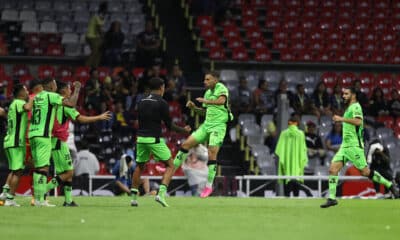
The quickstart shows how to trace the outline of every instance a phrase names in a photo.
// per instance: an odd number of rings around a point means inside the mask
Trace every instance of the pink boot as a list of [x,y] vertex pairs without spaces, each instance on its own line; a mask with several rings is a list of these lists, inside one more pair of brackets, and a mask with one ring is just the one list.
[[211,195],[211,194],[213,190],[211,187],[205,187],[201,193],[200,196],[201,198],[205,198]]

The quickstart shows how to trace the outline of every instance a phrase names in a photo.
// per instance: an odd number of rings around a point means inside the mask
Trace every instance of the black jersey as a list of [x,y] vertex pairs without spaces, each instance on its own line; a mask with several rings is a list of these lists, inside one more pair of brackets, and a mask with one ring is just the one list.
[[137,135],[143,137],[154,137],[158,138],[161,137],[162,128],[161,127],[162,121],[166,125],[169,130],[171,127],[171,118],[169,114],[169,106],[167,102],[159,95],[155,94],[150,94],[141,100],[138,104],[138,115],[139,127]]

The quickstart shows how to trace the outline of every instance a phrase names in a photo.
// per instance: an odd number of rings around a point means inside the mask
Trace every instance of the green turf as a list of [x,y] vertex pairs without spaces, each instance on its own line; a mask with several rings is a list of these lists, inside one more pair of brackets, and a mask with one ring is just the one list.
[[171,208],[163,208],[150,197],[139,198],[139,208],[129,207],[130,198],[126,197],[82,197],[74,199],[82,206],[75,208],[66,208],[58,206],[63,203],[63,198],[50,198],[51,202],[57,204],[57,208],[37,208],[29,206],[30,198],[16,198],[23,206],[19,208],[0,207],[0,233],[1,239],[14,240],[53,239],[57,240],[88,239],[105,239],[109,240],[134,239],[180,240],[205,239],[209,240],[230,239],[252,240],[257,239],[305,239],[320,240],[333,239],[338,240],[377,239],[400,239],[400,200],[340,200],[338,206],[327,209],[320,209],[319,205],[325,200],[319,199],[276,199],[254,198],[221,198],[215,197],[206,199],[175,197],[167,198]]

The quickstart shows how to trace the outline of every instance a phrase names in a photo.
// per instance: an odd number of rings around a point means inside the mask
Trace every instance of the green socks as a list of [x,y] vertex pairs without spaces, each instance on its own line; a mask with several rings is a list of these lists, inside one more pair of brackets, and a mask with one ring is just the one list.
[[34,192],[35,200],[40,200],[38,201],[43,202],[44,200],[44,195],[46,192],[46,183],[47,181],[46,176],[35,172],[33,174]]
[[158,194],[157,195],[164,197],[166,192],[167,192],[167,186],[163,184],[161,184],[159,188]]
[[381,175],[379,172],[375,171],[373,171],[372,181],[373,180],[375,182],[382,184],[387,188],[390,188],[392,184],[393,183],[389,181],[382,176]]
[[63,189],[64,191],[65,202],[67,203],[71,203],[72,201],[72,182],[65,182],[64,185]]
[[138,190],[139,189],[131,188],[131,192],[132,200],[137,200]]
[[3,191],[1,192],[5,193],[9,193],[10,189],[9,185],[7,184],[6,183],[3,187]]
[[208,166],[208,178],[206,186],[211,188],[213,184],[214,179],[216,174],[217,167],[215,159],[213,162],[213,160],[209,160],[207,164]]
[[338,176],[334,176],[330,175],[329,178],[329,199],[336,199],[336,191],[338,180]]
[[174,162],[173,162],[175,167],[177,168],[182,165],[183,161],[185,161],[187,157],[188,153],[188,150],[183,149],[181,148],[178,152],[174,160]]
[[58,187],[59,183],[60,180],[58,176],[57,176],[53,178],[46,184],[46,193],[51,190],[57,187]]

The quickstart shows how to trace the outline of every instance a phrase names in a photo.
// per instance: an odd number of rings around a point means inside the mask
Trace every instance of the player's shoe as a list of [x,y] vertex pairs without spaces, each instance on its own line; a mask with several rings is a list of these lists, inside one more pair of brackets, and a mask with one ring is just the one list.
[[6,199],[5,204],[4,202],[4,206],[19,207],[21,206],[19,204],[15,202],[15,200]]
[[33,196],[32,196],[30,204],[31,206],[35,206],[35,200]]
[[3,193],[0,194],[0,201],[5,201],[7,198],[7,194],[3,192]]
[[332,199],[328,198],[326,202],[327,203],[325,203],[319,206],[322,208],[326,208],[337,205],[338,203],[336,199]]
[[165,198],[165,196],[162,196],[158,195],[155,197],[155,201],[159,203],[164,207],[169,207],[169,206],[166,201]]
[[41,202],[37,200],[34,201],[34,206],[39,207],[57,207],[55,206],[57,205],[51,204],[46,200],[42,202]]
[[78,207],[79,205],[73,201],[69,203],[65,202],[63,204],[64,207]]
[[205,198],[211,195],[213,190],[212,187],[205,187],[201,193],[200,196],[201,198]]
[[132,207],[138,207],[138,203],[137,200],[131,200],[131,203],[130,203]]
[[399,199],[399,188],[397,186],[396,182],[394,181],[393,180],[392,185],[389,189],[393,196],[393,198],[397,199],[398,197]]

